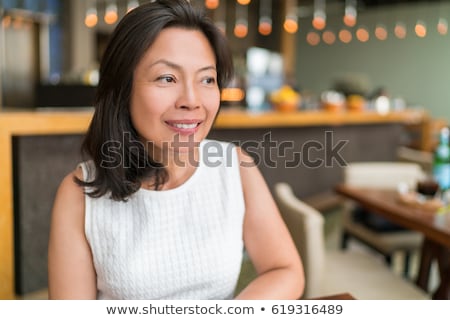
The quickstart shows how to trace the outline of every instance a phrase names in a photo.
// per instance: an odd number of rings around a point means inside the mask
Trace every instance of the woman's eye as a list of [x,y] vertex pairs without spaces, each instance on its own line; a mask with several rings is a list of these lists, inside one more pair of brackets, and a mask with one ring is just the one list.
[[157,80],[164,83],[172,83],[176,82],[174,77],[172,76],[161,76],[160,78],[159,76]]
[[216,83],[216,81],[214,77],[208,77],[206,78],[202,81],[206,84],[211,85]]

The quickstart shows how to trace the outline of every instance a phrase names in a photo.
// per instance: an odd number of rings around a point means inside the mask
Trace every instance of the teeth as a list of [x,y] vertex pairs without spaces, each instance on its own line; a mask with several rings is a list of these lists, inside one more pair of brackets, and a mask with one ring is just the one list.
[[189,124],[177,123],[178,124],[173,124],[174,127],[182,129],[192,129],[196,127],[197,127],[198,123]]

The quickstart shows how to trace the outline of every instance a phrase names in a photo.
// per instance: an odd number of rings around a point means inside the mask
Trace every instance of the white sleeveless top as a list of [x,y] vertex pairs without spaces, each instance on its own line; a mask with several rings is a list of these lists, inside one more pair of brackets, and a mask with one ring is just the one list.
[[[200,146],[200,162],[195,172],[183,185],[171,190],[155,191],[141,189],[130,197],[127,202],[111,200],[108,195],[98,198],[85,197],[85,232],[91,248],[97,277],[97,299],[227,299],[232,298],[240,271],[243,249],[243,223],[245,207],[236,149],[232,144],[205,139]],[[85,180],[90,180],[89,173],[93,173],[93,162],[81,163]]]

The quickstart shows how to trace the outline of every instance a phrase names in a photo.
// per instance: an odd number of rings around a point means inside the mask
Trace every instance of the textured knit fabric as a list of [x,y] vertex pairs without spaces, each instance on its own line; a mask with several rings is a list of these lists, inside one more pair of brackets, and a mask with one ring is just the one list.
[[[236,149],[232,144],[209,140],[201,142],[200,150],[201,160],[195,172],[183,185],[171,190],[155,191],[141,189],[130,197],[126,203],[112,200],[106,195],[97,199],[85,196],[85,232],[92,251],[97,278],[98,299],[228,299],[232,297],[240,271],[243,248],[243,232],[244,202]],[[92,173],[92,163],[86,162],[81,164],[84,174],[84,178],[89,180]]]

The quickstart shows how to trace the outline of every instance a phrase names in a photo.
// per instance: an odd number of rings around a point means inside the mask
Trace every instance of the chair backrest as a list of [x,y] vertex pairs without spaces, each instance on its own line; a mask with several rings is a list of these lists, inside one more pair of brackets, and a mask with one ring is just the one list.
[[302,298],[318,297],[322,292],[323,286],[323,276],[325,264],[325,248],[323,228],[324,222],[324,218],[319,212],[296,197],[289,184],[282,182],[274,185],[274,198],[277,203],[282,216],[288,228],[302,259],[305,273],[305,290]]
[[410,189],[415,189],[417,182],[425,177],[425,173],[419,165],[415,163],[401,162],[354,162],[348,164],[344,169],[344,180],[346,184],[361,187],[372,187],[390,189],[397,189],[400,183],[406,183]]
[[433,153],[428,151],[424,151],[410,148],[405,146],[401,146],[397,148],[397,160],[405,162],[416,163],[420,165],[424,172],[428,173],[432,173],[433,157]]

